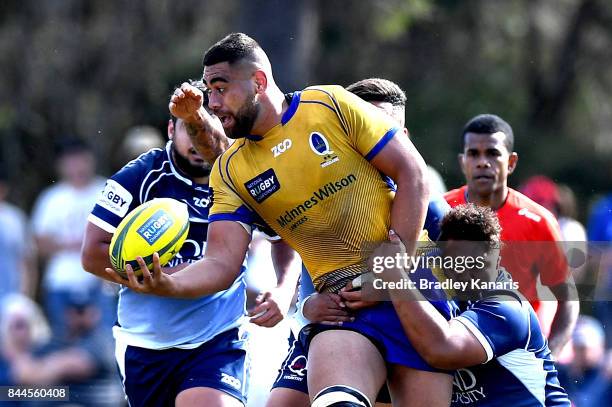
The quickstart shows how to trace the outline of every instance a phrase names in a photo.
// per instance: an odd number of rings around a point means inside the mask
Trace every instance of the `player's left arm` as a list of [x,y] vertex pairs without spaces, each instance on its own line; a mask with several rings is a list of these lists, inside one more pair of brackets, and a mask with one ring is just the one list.
[[429,197],[429,189],[426,177],[426,166],[422,157],[413,144],[393,120],[365,101],[345,90],[333,88],[335,100],[339,107],[339,116],[355,149],[381,173],[391,178],[396,184],[397,188],[391,211],[391,228],[395,230],[406,246],[406,252],[410,255],[414,254],[419,235],[424,225]]
[[[409,289],[405,290],[389,289],[388,293],[404,330],[412,345],[428,364],[438,369],[455,369],[487,362],[491,357],[482,342],[477,339],[476,334],[470,331],[466,325],[454,319],[447,321],[417,289]],[[387,282],[397,282],[409,279],[408,274],[402,269],[391,269],[384,270],[380,276]],[[404,247],[392,231],[390,237],[391,242],[397,245],[397,252],[404,252]]]
[[294,250],[286,243],[282,240],[276,240],[271,242],[271,255],[277,278],[277,283],[276,287],[270,290],[259,294],[256,300],[256,305],[248,314],[253,317],[250,322],[263,327],[272,327],[279,323],[287,314],[295,293],[301,270],[300,265],[300,258]]
[[558,357],[564,346],[570,338],[574,329],[580,309],[576,287],[565,257],[561,243],[562,239],[559,226],[552,214],[543,217],[540,231],[542,240],[545,248],[538,264],[542,283],[548,287],[558,301],[557,308],[552,324],[548,340],[550,349],[554,356]]
[[429,189],[426,177],[426,166],[422,157],[410,140],[406,137],[401,133],[396,135],[369,161],[375,168],[395,181],[397,188],[391,212],[391,227],[399,236],[405,245],[407,254],[414,255],[416,248],[416,243],[425,221],[429,196]]
[[558,357],[564,346],[570,339],[577,321],[580,309],[580,305],[576,288],[574,284],[569,282],[564,282],[555,286],[549,287],[556,298],[558,302],[557,309],[552,324],[548,340],[551,351],[555,357]]

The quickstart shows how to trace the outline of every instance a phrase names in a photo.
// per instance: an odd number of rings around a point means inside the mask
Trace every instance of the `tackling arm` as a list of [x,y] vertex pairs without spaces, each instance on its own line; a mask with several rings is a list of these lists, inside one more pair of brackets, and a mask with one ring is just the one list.
[[[428,364],[438,369],[454,369],[476,365],[487,361],[487,353],[476,337],[461,322],[452,319],[448,321],[426,300],[418,290],[414,289],[403,290],[389,289],[388,291],[397,314],[404,330],[412,345]],[[407,273],[400,269],[386,269],[381,275],[386,282],[397,282],[409,278]],[[390,234],[391,239],[397,246],[399,251],[403,251],[403,246],[395,235]]]
[[417,351],[431,366],[441,369],[455,369],[484,363],[487,359],[486,351],[472,333],[461,323],[455,320],[446,321],[442,315],[424,298],[420,300],[413,299],[407,300],[403,293],[397,293],[398,290],[389,290],[394,307],[406,334]]

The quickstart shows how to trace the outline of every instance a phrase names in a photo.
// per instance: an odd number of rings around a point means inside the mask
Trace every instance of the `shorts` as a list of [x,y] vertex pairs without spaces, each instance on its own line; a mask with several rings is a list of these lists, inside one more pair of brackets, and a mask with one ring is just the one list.
[[219,334],[209,341],[194,349],[185,349],[173,348],[161,350],[154,350],[131,346],[126,346],[122,362],[117,353],[117,363],[125,368],[120,370],[124,388],[130,407],[145,406],[173,406],[176,398],[180,392],[190,388],[199,387],[213,388],[229,394],[246,405],[248,371],[246,352],[246,335],[240,336],[239,329],[235,328]]
[[306,367],[307,363],[307,354],[302,344],[291,331],[288,339],[289,343],[289,349],[288,354],[281,366],[278,374],[271,388],[287,388],[299,391],[308,394],[307,377],[307,371]]
[[[454,372],[437,369],[428,365],[413,347],[405,334],[400,321],[391,302],[386,301],[374,306],[357,311],[353,322],[344,322],[342,326],[333,326],[318,324],[311,324],[302,329],[299,337],[303,347],[307,350],[312,338],[319,333],[330,330],[350,330],[361,334],[369,339],[378,349],[387,364],[397,364],[424,371],[450,373]],[[457,307],[453,301],[436,301],[431,304],[448,320],[456,315]]]
[[[287,388],[308,394],[307,377],[307,355],[301,342],[294,335],[292,331],[289,336],[289,351],[287,357],[283,362],[273,385],[271,389],[280,388]],[[378,395],[376,401],[382,403],[392,403],[387,385],[385,383]]]

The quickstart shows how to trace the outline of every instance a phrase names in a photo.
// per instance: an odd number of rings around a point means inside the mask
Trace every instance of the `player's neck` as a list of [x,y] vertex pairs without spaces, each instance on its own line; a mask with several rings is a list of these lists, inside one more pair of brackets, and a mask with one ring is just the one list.
[[288,107],[283,93],[275,85],[267,90],[266,97],[261,99],[261,113],[255,123],[251,132],[254,135],[265,136],[266,133],[276,126],[281,123],[282,116]]
[[197,184],[208,184],[209,182],[209,176],[204,176],[206,177],[192,177],[192,180]]
[[507,198],[509,190],[506,184],[497,190],[495,190],[490,194],[486,195],[482,195],[474,193],[470,189],[468,184],[466,195],[466,202],[473,203],[479,206],[488,207],[494,210],[498,210],[505,202]]

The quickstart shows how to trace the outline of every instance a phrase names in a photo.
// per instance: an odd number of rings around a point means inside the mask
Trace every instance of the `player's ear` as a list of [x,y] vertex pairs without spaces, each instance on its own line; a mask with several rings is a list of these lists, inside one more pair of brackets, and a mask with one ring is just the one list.
[[509,157],[508,164],[508,174],[512,174],[516,167],[518,160],[518,155],[516,152],[512,152]]
[[167,130],[168,139],[172,139],[174,135],[174,126],[175,128],[174,122],[172,118],[171,117],[168,121]]
[[257,70],[254,74],[256,89],[256,93],[258,94],[262,94],[266,91],[268,83],[267,77],[265,73],[261,70]]

